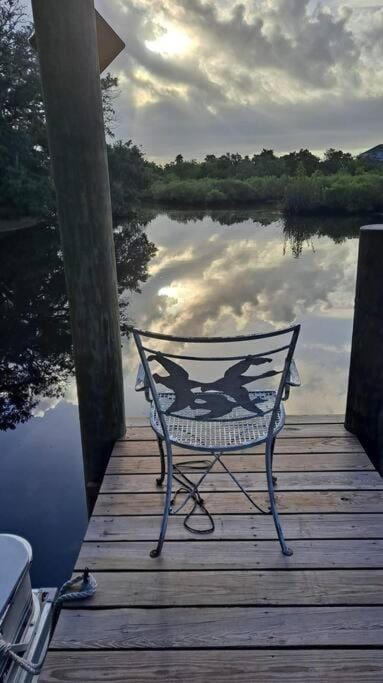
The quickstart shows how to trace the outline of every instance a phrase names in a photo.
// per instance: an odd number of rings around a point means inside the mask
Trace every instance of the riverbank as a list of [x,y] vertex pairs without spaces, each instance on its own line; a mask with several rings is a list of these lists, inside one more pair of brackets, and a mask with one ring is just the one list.
[[267,203],[277,203],[283,212],[296,215],[343,214],[347,215],[369,213],[378,213],[383,211],[383,174],[366,172],[358,175],[339,173],[331,175],[323,175],[316,173],[311,176],[253,177],[247,179],[227,178],[223,179],[215,178],[157,180],[150,185],[143,195],[144,203],[181,208],[196,207],[200,208],[255,207]]

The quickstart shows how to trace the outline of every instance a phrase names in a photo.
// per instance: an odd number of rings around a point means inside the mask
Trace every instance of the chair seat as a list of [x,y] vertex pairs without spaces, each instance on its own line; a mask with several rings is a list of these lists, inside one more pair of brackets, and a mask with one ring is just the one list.
[[[248,447],[266,441],[272,412],[275,403],[276,393],[272,391],[249,392],[249,397],[254,403],[258,402],[263,414],[258,414],[237,406],[227,416],[211,419],[204,419],[203,414],[197,415],[195,411],[187,407],[176,414],[164,415],[171,442],[176,445],[187,448],[212,452],[219,451],[235,450]],[[160,437],[164,436],[160,420],[156,408],[152,402],[150,421],[152,428]],[[174,400],[174,392],[158,393],[161,409],[165,412],[172,404]],[[281,403],[273,431],[274,436],[283,428],[285,412]]]

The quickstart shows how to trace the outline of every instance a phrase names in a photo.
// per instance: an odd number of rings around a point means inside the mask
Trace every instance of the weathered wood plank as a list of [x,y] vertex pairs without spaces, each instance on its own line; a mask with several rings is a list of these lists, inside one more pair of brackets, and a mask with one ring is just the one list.
[[[376,471],[368,472],[352,471],[354,472],[301,472],[279,473],[277,480],[278,491],[330,490],[383,490],[383,480]],[[105,475],[101,489],[101,493],[149,493],[157,490],[156,479],[152,474],[122,475]],[[201,486],[201,490],[222,492],[237,490],[237,487],[228,474],[222,471],[208,474]],[[243,487],[249,491],[267,491],[266,473],[238,473],[236,477]],[[197,483],[201,476],[201,472],[185,470],[189,480]],[[179,484],[175,483],[173,487],[178,488]]]
[[[301,438],[341,437],[353,438],[348,431],[344,428],[343,424],[306,424],[286,424],[284,428],[280,433],[278,439]],[[130,427],[126,432],[125,436],[120,440],[156,440],[155,432],[149,427]]]
[[148,555],[154,543],[146,542],[87,542],[83,543],[76,566],[76,570],[82,570],[87,566],[94,570],[144,570],[148,571],[181,570],[203,570],[284,569],[351,568],[383,568],[383,540],[293,540],[288,543],[295,553],[290,557],[283,556],[278,541],[192,541],[167,542],[160,558],[153,559]]
[[[319,491],[312,492],[283,492],[276,495],[279,511],[287,513],[348,513],[379,513],[383,511],[382,494],[378,491],[341,491],[337,492]],[[162,514],[164,496],[163,492],[148,494],[99,494],[94,511],[94,515],[121,515]],[[251,504],[241,492],[228,492],[224,493],[208,492],[204,497],[206,506],[211,513],[227,514],[235,512],[241,514],[255,512]],[[267,510],[269,504],[267,495],[259,492],[256,497],[256,502]]]
[[[275,472],[284,471],[348,471],[355,470],[374,471],[373,465],[364,453],[352,453],[300,454],[278,454],[274,460],[274,468]],[[155,457],[146,456],[114,457],[109,460],[106,474],[114,474],[159,473],[160,461],[158,453]],[[255,455],[247,454],[223,455],[223,460],[232,472],[258,472],[265,471],[265,459],[263,454]],[[190,460],[190,456],[178,455],[173,462],[178,463]],[[194,454],[194,459],[204,459],[204,454]],[[218,470],[220,465],[216,465],[212,470]]]
[[186,648],[265,647],[360,646],[381,646],[383,641],[383,608],[377,607],[280,607],[261,608],[241,607],[200,609],[191,607],[182,609],[174,608],[164,608],[160,610],[145,609],[77,610],[64,610],[57,625],[52,644],[52,649],[145,648]]
[[49,652],[44,669],[39,679],[40,683],[95,683],[109,681],[116,683],[206,683],[289,683],[376,683],[383,680],[383,650],[315,650],[254,650],[182,651],[178,650],[138,651]]
[[[346,437],[297,438],[285,439],[277,439],[275,453],[322,453],[345,452],[354,452],[363,453],[365,452],[359,441],[356,437],[350,436]],[[152,440],[145,441],[133,440],[128,441],[117,441],[114,447],[112,456],[158,456],[158,446],[156,441]],[[198,452],[176,447],[173,449],[174,455],[186,455],[195,457],[198,456]],[[260,445],[254,448],[250,448],[242,451],[243,454],[264,454],[264,445]]]
[[[98,588],[94,596],[81,605],[81,609],[124,607],[214,606],[247,605],[251,606],[338,605],[383,605],[383,570],[312,571],[272,571],[213,571],[191,572],[174,571],[164,572],[98,572],[96,576]],[[78,602],[66,603],[66,607],[78,609]]]
[[[370,515],[344,514],[310,514],[306,515],[282,515],[281,519],[286,537],[292,539],[377,538],[383,538],[383,514]],[[160,520],[158,516],[144,516],[135,517],[129,516],[96,516],[91,518],[86,535],[85,540],[90,541],[118,541],[147,540],[154,541],[158,538]],[[215,532],[210,538],[214,540],[250,540],[254,539],[269,540],[275,540],[275,528],[271,516],[255,515],[216,515],[214,519],[215,523]],[[169,522],[167,536],[169,540],[195,541],[196,536],[186,531],[181,516],[173,516]]]

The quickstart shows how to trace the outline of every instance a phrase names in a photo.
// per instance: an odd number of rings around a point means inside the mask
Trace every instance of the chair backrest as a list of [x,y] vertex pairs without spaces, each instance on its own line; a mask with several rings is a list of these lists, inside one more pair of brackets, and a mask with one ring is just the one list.
[[[133,334],[151,393],[165,436],[167,432],[165,416],[185,417],[198,421],[235,421],[248,419],[252,416],[271,414],[269,432],[271,433],[278,413],[301,325],[297,325],[273,332],[233,337],[178,337],[140,330],[133,328]],[[200,348],[204,345],[208,345],[209,355],[194,353],[194,347]],[[212,347],[217,351],[214,355],[209,353]],[[232,353],[224,353],[229,345]]]

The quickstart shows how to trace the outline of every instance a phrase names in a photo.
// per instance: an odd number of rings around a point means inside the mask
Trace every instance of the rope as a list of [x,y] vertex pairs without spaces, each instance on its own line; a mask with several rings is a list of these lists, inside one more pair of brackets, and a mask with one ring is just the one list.
[[[215,531],[215,524],[212,516],[205,506],[203,500],[198,492],[199,491],[194,491],[190,497],[194,502],[194,504],[190,512],[184,517],[183,524],[186,529],[192,533],[199,534],[209,534]],[[188,521],[198,508],[208,519],[211,525],[206,529],[201,529],[191,526]],[[174,504],[178,495],[183,494],[189,495],[192,489],[188,486],[182,486],[175,492],[172,503]]]
[[[69,580],[63,584],[54,603],[55,608],[58,605],[71,600],[81,600],[93,596],[96,591],[97,585],[95,577],[90,573],[88,568],[85,568],[83,574]],[[80,584],[80,588],[75,591],[69,589],[73,588],[78,584]]]
[[[83,574],[79,576],[69,580],[62,585],[53,604],[50,618],[52,619],[56,608],[63,603],[70,600],[79,600],[89,598],[95,593],[97,586],[96,580],[92,574],[90,574],[89,569],[85,568]],[[4,640],[0,633],[0,657],[8,656],[21,668],[25,671],[33,675],[37,675],[41,672],[44,662],[45,654],[44,652],[39,662],[35,663],[17,654],[16,650],[26,650],[30,643],[10,643]],[[79,583],[79,590],[72,589]]]
[[[213,533],[215,529],[215,523],[212,516],[206,507],[203,499],[199,493],[195,488],[194,482],[181,471],[185,468],[192,470],[205,470],[210,465],[210,461],[206,460],[191,460],[174,465],[174,470],[179,473],[180,479],[173,473],[173,478],[181,484],[173,496],[172,505],[175,505],[176,497],[181,494],[190,495],[190,499],[194,500],[194,504],[190,512],[184,517],[183,524],[186,529],[191,533],[203,535]],[[206,529],[201,529],[191,526],[188,522],[198,508],[208,519],[210,526]]]
[[27,643],[18,644],[14,643],[10,643],[6,641],[0,636],[0,656],[8,656],[16,663],[25,671],[34,675],[38,675],[41,671],[43,665],[43,661],[36,663],[31,662],[24,658],[16,654],[13,648],[18,647],[16,648],[22,647],[22,649],[27,649]]

